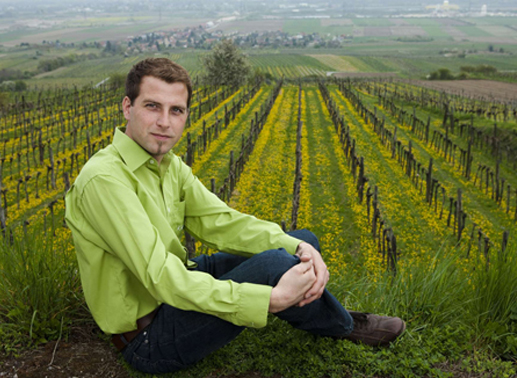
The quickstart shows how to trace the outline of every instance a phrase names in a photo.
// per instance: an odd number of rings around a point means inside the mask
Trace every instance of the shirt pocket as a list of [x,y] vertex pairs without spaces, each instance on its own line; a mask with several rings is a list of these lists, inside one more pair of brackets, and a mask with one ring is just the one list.
[[182,232],[184,226],[185,206],[185,201],[179,201],[174,203],[173,203],[170,214],[170,218],[171,226],[177,236]]

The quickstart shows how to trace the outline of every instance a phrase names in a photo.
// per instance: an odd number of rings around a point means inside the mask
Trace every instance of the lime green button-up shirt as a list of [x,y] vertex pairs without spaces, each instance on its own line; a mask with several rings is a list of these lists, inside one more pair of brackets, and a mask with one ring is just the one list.
[[282,247],[294,255],[300,241],[285,234],[278,225],[233,210],[204,187],[192,173],[190,168],[171,152],[165,156],[160,164],[135,142],[123,133],[123,129],[117,129],[112,144],[96,154],[87,162],[66,196],[66,220],[72,232],[86,301],[96,322],[105,333],[116,334],[137,329],[136,320],[150,312],[163,302],[180,309],[204,312],[241,326],[262,327],[266,325],[271,290],[269,286],[215,279],[207,273],[191,270],[192,264],[179,238],[184,227],[199,240],[216,249],[248,257],[265,250]]

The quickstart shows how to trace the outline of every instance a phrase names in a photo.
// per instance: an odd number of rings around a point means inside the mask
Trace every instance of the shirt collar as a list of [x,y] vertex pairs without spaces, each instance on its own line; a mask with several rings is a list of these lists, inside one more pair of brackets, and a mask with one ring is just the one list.
[[[117,127],[114,136],[112,144],[117,150],[125,163],[131,171],[135,171],[145,163],[154,158],[137,143],[125,134],[126,127]],[[160,171],[166,171],[171,161],[170,151],[168,154],[163,157],[160,166]]]

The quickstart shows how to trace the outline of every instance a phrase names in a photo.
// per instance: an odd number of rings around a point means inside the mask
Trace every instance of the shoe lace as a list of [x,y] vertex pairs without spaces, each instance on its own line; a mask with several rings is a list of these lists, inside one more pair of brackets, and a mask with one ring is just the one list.
[[368,325],[368,318],[367,314],[363,313],[352,313],[353,312],[350,313],[353,319],[354,323],[354,330],[365,329]]

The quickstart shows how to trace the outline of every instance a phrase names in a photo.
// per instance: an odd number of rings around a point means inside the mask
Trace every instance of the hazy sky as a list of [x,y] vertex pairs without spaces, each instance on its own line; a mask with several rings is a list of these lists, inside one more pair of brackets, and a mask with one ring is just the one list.
[[[356,0],[329,0],[304,0],[300,1],[296,0],[228,0],[216,3],[222,4],[227,3],[231,4],[246,3],[254,3],[277,4],[281,3],[288,4],[299,4],[303,3],[327,5],[327,4],[338,5],[343,5],[343,3],[355,3],[356,7],[359,3],[365,4],[381,4],[388,5],[412,4],[416,6],[443,2],[439,0],[425,0],[421,1],[401,0],[363,0],[359,2]],[[83,7],[93,7],[101,5],[133,5],[140,4],[147,5],[161,3],[170,5],[173,4],[183,4],[187,3],[185,0],[169,0],[165,1],[147,0],[67,0],[65,4],[72,4]],[[27,5],[36,6],[55,5],[66,6],[62,0],[0,0],[0,5],[17,7],[21,5],[25,6]],[[448,2],[465,6],[477,4],[486,4],[489,6],[497,4],[517,8],[517,0],[451,0]],[[206,4],[214,4],[213,0],[188,0],[188,3]]]

